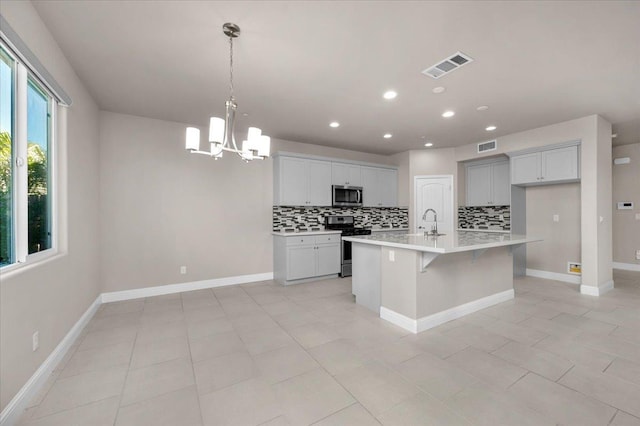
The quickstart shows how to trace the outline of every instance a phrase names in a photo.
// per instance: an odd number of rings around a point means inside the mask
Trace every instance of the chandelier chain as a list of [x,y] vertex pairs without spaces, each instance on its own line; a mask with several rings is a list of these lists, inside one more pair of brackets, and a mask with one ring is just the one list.
[[230,47],[230,98],[233,99],[233,93],[234,89],[233,82],[233,37],[229,37]]

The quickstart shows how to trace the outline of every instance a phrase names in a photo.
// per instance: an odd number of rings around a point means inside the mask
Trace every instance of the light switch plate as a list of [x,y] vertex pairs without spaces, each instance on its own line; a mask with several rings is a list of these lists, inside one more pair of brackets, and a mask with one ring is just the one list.
[[391,250],[389,252],[389,261],[391,262],[395,262],[395,251]]
[[559,220],[559,216],[558,214],[554,214],[553,217],[553,221],[555,222],[559,222],[560,218]]
[[636,213],[635,216],[635,220],[640,220],[640,213]]

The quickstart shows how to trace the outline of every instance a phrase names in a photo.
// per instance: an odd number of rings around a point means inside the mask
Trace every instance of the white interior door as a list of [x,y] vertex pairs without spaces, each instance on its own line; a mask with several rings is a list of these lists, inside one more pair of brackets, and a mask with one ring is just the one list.
[[414,232],[418,233],[424,230],[430,231],[434,222],[434,216],[432,212],[427,215],[426,220],[422,220],[423,215],[426,210],[431,208],[437,212],[437,224],[439,233],[449,233],[453,231],[453,203],[452,192],[453,180],[452,176],[415,176],[415,209]]

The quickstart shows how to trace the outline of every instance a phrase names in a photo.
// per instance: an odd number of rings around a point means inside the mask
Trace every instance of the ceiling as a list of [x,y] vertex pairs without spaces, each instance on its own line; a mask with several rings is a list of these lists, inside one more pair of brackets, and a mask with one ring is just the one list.
[[[461,145],[598,113],[614,124],[614,145],[640,142],[640,2],[588,1],[516,2],[284,1],[232,2],[194,1],[70,1],[34,1],[35,7],[101,109],[128,114],[206,126],[210,115],[222,116],[228,92],[228,39],[220,30],[225,21],[238,24],[243,32],[234,44],[234,71],[235,93],[241,115],[237,127],[240,136],[250,124],[275,138],[383,154],[421,148],[429,140],[435,148]],[[420,72],[459,50],[475,60],[436,81]],[[398,92],[397,99],[385,101],[381,95],[390,88]],[[448,108],[457,114],[448,120],[440,116]],[[446,92],[434,95],[432,88],[444,86]],[[342,123],[338,129],[328,127],[333,119]],[[484,129],[490,124],[498,127],[493,133]],[[487,111],[476,111],[479,105],[490,106]],[[386,132],[394,135],[388,140],[381,137]]]

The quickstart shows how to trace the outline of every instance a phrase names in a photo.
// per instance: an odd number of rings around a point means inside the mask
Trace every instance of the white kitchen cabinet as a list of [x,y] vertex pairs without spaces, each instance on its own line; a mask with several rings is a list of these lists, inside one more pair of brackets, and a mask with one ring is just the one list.
[[292,234],[274,235],[274,279],[282,284],[286,285],[318,278],[338,276],[340,269],[340,250],[341,236],[338,232],[333,234],[311,235],[300,235]]
[[471,164],[466,167],[466,206],[506,205],[510,205],[510,194],[509,165],[508,161],[498,161],[498,162],[475,164]]
[[331,162],[283,156],[275,158],[274,169],[274,201],[276,205],[299,206],[331,206]]
[[334,185],[357,186],[361,186],[361,166],[352,164],[340,163],[332,163],[332,184]]
[[393,207],[397,206],[397,170],[364,166],[362,166],[361,170],[363,193],[363,206],[368,207]]
[[511,183],[515,185],[524,185],[522,186],[570,182],[578,181],[580,177],[579,164],[579,147],[575,145],[568,146],[515,155],[511,157]]

